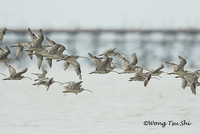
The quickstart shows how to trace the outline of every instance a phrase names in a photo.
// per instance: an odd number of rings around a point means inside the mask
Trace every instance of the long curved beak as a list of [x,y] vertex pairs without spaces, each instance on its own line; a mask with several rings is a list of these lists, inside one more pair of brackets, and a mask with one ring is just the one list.
[[29,77],[25,77],[23,78],[27,78],[31,80],[33,80]]
[[79,56],[79,58],[84,58],[88,60],[91,60],[88,58],[83,56]]
[[6,78],[6,75],[2,73],[0,73],[1,74],[5,76]]
[[110,71],[113,72],[120,74],[119,72],[115,71]]
[[60,83],[62,86],[64,83],[57,81],[54,82],[56,83]]
[[93,93],[91,90],[85,89],[82,91],[88,91],[92,93]]
[[7,30],[7,31],[11,31],[15,33],[16,33],[16,31],[8,29]]
[[156,77],[150,77],[156,79],[160,81],[160,79]]
[[127,55],[123,53],[119,53],[119,54],[127,56]]
[[157,77],[162,78],[162,77],[158,75]]

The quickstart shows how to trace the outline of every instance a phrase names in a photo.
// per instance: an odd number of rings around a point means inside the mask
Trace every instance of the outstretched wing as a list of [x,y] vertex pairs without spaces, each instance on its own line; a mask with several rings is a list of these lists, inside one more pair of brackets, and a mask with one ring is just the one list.
[[179,65],[178,65],[176,70],[174,71],[184,71],[184,67],[187,62],[186,61],[183,57],[179,56],[178,57],[180,62]]
[[52,67],[52,59],[46,59],[47,63],[48,63],[49,67]]
[[130,65],[130,62],[126,59],[120,54],[118,55],[119,59],[121,59],[123,63],[125,68],[127,68],[128,65]]
[[0,46],[0,57],[4,52],[4,51]]
[[164,68],[164,65],[163,64],[155,70],[154,69],[154,73],[159,73],[160,70]]
[[130,66],[135,66],[137,63],[138,62],[136,53],[135,52],[132,56],[132,60],[130,64]]
[[44,39],[44,35],[43,34],[42,29],[40,29],[38,35],[38,37],[35,43],[35,47],[39,48],[43,47],[41,46]]
[[38,70],[39,68],[40,70],[41,64],[42,66],[43,56],[42,55],[36,55],[37,59]]
[[46,39],[51,45],[52,46],[56,45],[56,43],[52,40],[47,37],[46,38]]
[[19,45],[17,48],[16,53],[16,57],[18,60],[21,55],[23,50],[23,46]]
[[95,64],[95,68],[99,68],[98,67],[102,61],[101,60],[101,59],[89,53],[88,53],[91,59],[93,59]]
[[82,79],[81,72],[81,68],[79,63],[74,59],[70,59],[68,62],[73,66],[73,68],[78,76],[79,76],[79,79]]
[[174,63],[166,62],[167,64],[172,66],[175,73],[177,71],[178,65]]
[[9,71],[11,77],[15,75],[16,75],[16,70],[10,65],[6,62],[3,63],[8,67]]
[[4,37],[4,36],[6,33],[6,28],[2,28],[4,29],[0,29],[0,41],[2,41]]
[[182,86],[180,86],[184,89],[185,89],[187,85],[187,80],[186,82],[185,78],[181,78],[182,80]]
[[28,68],[25,68],[25,69],[17,73],[16,73],[15,77],[19,77],[20,76],[24,73],[27,72]]
[[63,66],[64,68],[65,71],[69,66],[71,64],[67,61],[65,61]]
[[84,81],[80,81],[76,83],[74,84],[76,85],[74,85],[76,89],[79,89],[81,87],[81,83]]
[[151,74],[147,74],[149,75],[145,78],[144,83],[145,88],[146,87],[151,78]]
[[185,75],[187,76],[183,76],[189,85],[191,89],[192,93],[194,93],[196,96],[196,85],[194,81],[194,77],[191,75]]
[[48,54],[53,54],[57,53],[57,51],[60,47],[60,45],[55,42],[54,41],[49,39],[49,38],[46,37],[47,41],[51,44],[51,46],[48,52],[50,53]]
[[1,59],[6,59],[9,54],[11,53],[9,48],[8,47],[8,46],[5,47],[6,51],[7,52],[3,51],[5,52],[0,56]]
[[28,28],[28,34],[30,35],[31,39],[32,42],[34,46],[35,46],[37,39],[36,35],[32,32],[30,28]]
[[97,70],[106,70],[107,64],[109,64],[109,60],[108,56],[105,55],[102,60],[102,61],[98,67],[98,68],[95,69]]
[[59,49],[57,51],[58,54],[62,54],[66,49],[65,46],[61,45],[60,45]]

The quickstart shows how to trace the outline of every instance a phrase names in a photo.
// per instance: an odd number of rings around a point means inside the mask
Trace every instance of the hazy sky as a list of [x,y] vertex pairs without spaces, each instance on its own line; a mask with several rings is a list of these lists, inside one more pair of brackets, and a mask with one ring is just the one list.
[[124,27],[128,28],[143,27],[143,28],[156,27],[180,27],[195,26],[200,27],[200,6],[199,8],[200,2],[199,0],[0,0],[0,4],[1,6],[0,10],[1,14],[0,27],[15,28],[25,28],[29,27],[34,28],[74,28],[78,27],[97,28],[119,28]]

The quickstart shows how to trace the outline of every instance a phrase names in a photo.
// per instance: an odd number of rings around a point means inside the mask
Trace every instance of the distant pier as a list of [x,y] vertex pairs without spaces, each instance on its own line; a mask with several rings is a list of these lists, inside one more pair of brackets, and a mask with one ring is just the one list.
[[[182,33],[189,34],[198,34],[200,33],[200,29],[191,28],[185,29],[127,29],[129,28],[121,29],[103,29],[99,28],[95,29],[82,29],[76,28],[78,29],[44,29],[42,30],[46,33],[69,33],[73,34],[80,33],[87,33],[91,34],[102,33],[115,33],[122,34],[129,33],[133,33],[150,34],[155,33],[172,34],[178,34]],[[27,29],[14,29],[17,33],[21,34],[25,34],[27,33]],[[38,29],[33,29],[33,31],[38,31]]]
[[[172,61],[177,60],[177,56],[180,55],[186,59],[189,60],[188,65],[191,67],[195,67],[200,66],[200,62],[196,62],[200,56],[200,29],[191,28],[185,29],[126,29],[89,29],[75,28],[77,29],[43,29],[45,37],[48,37],[53,40],[66,46],[68,50],[67,54],[75,54],[84,56],[88,56],[88,52],[97,55],[101,53],[106,49],[113,47],[117,47],[116,51],[121,51],[119,52],[125,53],[129,56],[134,53],[137,53],[139,59],[143,59],[139,63],[144,66],[151,64],[156,65],[152,60],[162,63],[166,61]],[[7,32],[3,42],[0,43],[1,47],[3,47],[6,45],[12,45],[21,42],[27,41],[31,41],[30,37],[28,33],[27,29],[11,29],[17,32]],[[36,35],[40,29],[35,29],[31,28]],[[45,39],[42,45],[47,45],[48,43]]]

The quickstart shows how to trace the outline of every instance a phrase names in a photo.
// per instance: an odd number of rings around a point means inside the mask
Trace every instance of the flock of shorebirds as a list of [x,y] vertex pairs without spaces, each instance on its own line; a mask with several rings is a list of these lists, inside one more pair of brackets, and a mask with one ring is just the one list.
[[[89,60],[89,58],[81,56],[70,55],[70,56],[63,53],[67,49],[64,45],[56,43],[56,42],[46,37],[46,40],[51,44],[45,46],[41,44],[44,40],[44,35],[42,29],[40,29],[37,36],[32,32],[30,28],[28,28],[28,34],[30,35],[31,41],[29,42],[22,42],[9,47],[17,47],[16,54],[16,58],[8,58],[8,56],[11,52],[8,46],[5,47],[5,50],[0,47],[0,62],[4,62],[5,66],[7,66],[9,71],[10,75],[9,77],[2,79],[5,80],[20,80],[24,78],[32,79],[30,77],[26,77],[22,75],[27,72],[28,68],[26,68],[20,72],[16,72],[15,68],[7,63],[11,60],[16,60],[20,61],[19,59],[22,53],[24,48],[28,55],[31,60],[35,54],[37,58],[37,63],[38,69],[40,69],[44,58],[45,58],[49,66],[52,67],[52,60],[60,61],[64,61],[64,71],[71,65],[81,81],[77,82],[72,81],[63,83],[56,81],[52,78],[47,78],[46,75],[48,73],[46,69],[42,68],[42,74],[36,73],[31,73],[39,77],[33,81],[38,81],[32,85],[46,85],[46,91],[48,91],[50,87],[53,83],[68,84],[64,88],[63,94],[69,93],[73,93],[77,94],[83,91],[93,92],[90,90],[82,88],[82,82],[81,67],[77,60],[79,58],[85,58]],[[133,54],[131,62],[125,58],[126,54],[115,52],[116,48],[113,48],[106,50],[101,54],[97,56],[88,53],[89,57],[94,61],[95,70],[88,74],[106,74],[111,72],[115,72],[119,74],[123,74],[128,73],[135,74],[133,77],[129,78],[129,81],[140,81],[144,82],[144,86],[146,87],[151,78],[157,79],[162,78],[160,74],[164,73],[176,75],[175,79],[176,78],[182,78],[182,88],[185,89],[188,85],[192,92],[192,93],[196,95],[196,86],[200,86],[200,82],[197,81],[200,76],[200,70],[190,71],[184,70],[184,66],[186,65],[186,61],[182,56],[178,56],[180,62],[178,64],[167,62],[165,63],[173,67],[173,72],[168,73],[163,71],[164,65],[160,65],[157,69],[151,69],[139,66],[137,66],[137,62],[138,62],[136,53]],[[7,31],[11,31],[16,32],[5,28],[0,28],[0,40],[1,43]],[[117,56],[123,63],[124,67],[116,63],[113,63],[113,59],[112,56]],[[114,71],[115,68],[120,68],[124,70],[121,72]],[[6,76],[4,73],[0,73],[2,75]],[[146,72],[143,71],[146,70]]]

